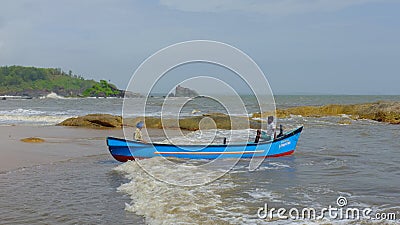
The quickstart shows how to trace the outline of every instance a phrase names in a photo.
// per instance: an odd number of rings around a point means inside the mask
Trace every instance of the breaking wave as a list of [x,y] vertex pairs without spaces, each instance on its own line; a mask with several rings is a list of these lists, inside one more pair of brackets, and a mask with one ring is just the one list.
[[[145,217],[147,223],[152,224],[226,224],[230,217],[225,213],[232,210],[226,210],[226,195],[233,191],[237,185],[227,176],[207,185],[194,187],[183,187],[171,185],[156,180],[145,172],[135,161],[130,161],[115,168],[115,170],[123,173],[131,181],[121,185],[118,190],[129,195],[132,200],[130,203],[126,203],[125,210],[130,211]],[[170,168],[162,162],[160,156],[146,160],[142,160],[141,164],[156,168],[160,171],[174,177],[174,179],[188,179],[175,170]],[[203,168],[199,168],[195,173],[197,174],[197,179],[201,179],[206,178],[208,174],[213,173],[212,171],[208,171]],[[187,164],[183,160],[180,164]]]
[[0,111],[0,124],[3,125],[17,124],[40,125],[53,125],[58,123],[74,115],[70,112],[48,112],[40,111],[32,109],[25,109],[19,108],[12,110],[6,110]]

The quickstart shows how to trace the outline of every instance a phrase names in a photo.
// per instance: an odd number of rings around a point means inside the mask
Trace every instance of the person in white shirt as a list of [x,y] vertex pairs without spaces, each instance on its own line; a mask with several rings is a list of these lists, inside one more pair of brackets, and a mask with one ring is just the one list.
[[146,142],[143,139],[142,135],[142,131],[141,131],[144,126],[144,122],[142,121],[138,122],[136,125],[136,129],[134,135],[134,139],[137,141]]
[[266,135],[269,137],[266,139],[273,140],[276,138],[276,126],[274,121],[274,117],[272,116],[268,116],[267,121],[268,125],[267,123],[267,128]]
[[267,125],[267,129],[265,133],[265,131],[257,130],[257,133],[255,141],[257,144],[258,142],[261,137],[262,141],[270,141],[275,139],[276,137],[276,126],[274,121],[274,117],[272,116],[268,116],[267,120],[268,124]]

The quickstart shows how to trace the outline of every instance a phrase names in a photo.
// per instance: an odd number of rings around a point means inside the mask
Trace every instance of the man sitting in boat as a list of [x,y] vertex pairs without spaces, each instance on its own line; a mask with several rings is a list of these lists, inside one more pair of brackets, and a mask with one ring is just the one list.
[[[268,116],[267,121],[268,122],[267,127],[267,131],[265,132],[266,131],[257,130],[256,139],[255,138],[255,143],[258,143],[261,138],[261,140],[262,142],[274,140],[276,137],[276,129],[275,125],[274,118],[273,116]],[[281,131],[282,133],[282,130]]]
[[136,125],[136,129],[134,134],[134,138],[136,141],[145,142],[143,139],[142,135],[142,131],[141,131],[144,126],[144,122],[142,121],[138,122]]
[[261,131],[261,138],[263,141],[267,141],[274,140],[276,137],[276,128],[273,116],[268,116],[267,121],[267,129],[265,133],[265,131]]
[[276,137],[276,126],[274,121],[274,117],[272,116],[268,116],[267,121],[268,125],[267,123],[267,127],[266,136],[267,140],[274,140]]

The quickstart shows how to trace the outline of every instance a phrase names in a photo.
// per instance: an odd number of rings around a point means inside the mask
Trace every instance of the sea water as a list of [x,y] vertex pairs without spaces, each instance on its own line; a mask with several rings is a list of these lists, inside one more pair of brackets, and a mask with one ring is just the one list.
[[[270,207],[287,209],[313,207],[317,211],[330,206],[338,208],[337,199],[343,196],[347,201],[346,207],[363,209],[368,208],[381,213],[395,213],[397,220],[353,220],[324,218],[319,220],[299,220],[273,219],[272,224],[310,223],[327,224],[395,224],[400,222],[400,141],[400,126],[365,120],[351,120],[351,124],[345,125],[339,123],[342,117],[307,118],[298,116],[277,120],[288,129],[301,125],[305,127],[300,137],[296,151],[292,156],[266,159],[256,171],[248,171],[249,160],[240,160],[229,173],[211,183],[195,187],[180,187],[167,184],[150,176],[135,162],[119,163],[112,159],[104,145],[104,154],[49,164],[17,169],[0,174],[0,224],[7,224],[137,224],[266,224],[272,221],[260,218],[257,213],[266,203]],[[34,110],[47,116],[52,113],[63,112],[67,116],[99,112],[117,114],[121,107],[121,99],[59,99],[40,102],[40,100],[14,100],[10,103],[2,103],[1,112],[13,110]],[[278,106],[286,107],[302,105],[369,102],[379,100],[399,100],[398,96],[282,96],[276,98]],[[163,164],[159,157],[140,161],[148,166],[156,167],[178,180],[185,179],[176,171]],[[236,138],[244,137],[253,130],[240,130],[235,133]],[[215,171],[204,169],[196,171],[200,178]],[[208,133],[193,132],[189,134],[195,140],[200,135],[208,135]],[[219,130],[215,132],[222,137],[225,131]],[[180,164],[191,164],[191,161],[179,161]]]
[[[0,100],[0,125],[51,125],[56,124],[70,117],[80,116],[93,113],[103,113],[117,115],[121,115],[124,99],[118,98],[63,98],[59,99],[46,98],[42,99],[14,99]],[[400,96],[356,96],[348,95],[344,96],[326,95],[305,96],[297,95],[290,96],[286,95],[277,95],[275,98],[277,108],[284,108],[307,105],[342,104],[350,104],[381,101],[400,101]],[[226,109],[220,104],[207,98],[197,98],[189,102],[180,111],[180,116],[190,116],[216,112],[227,113]],[[165,99],[161,97],[147,98],[146,112],[146,116],[160,116],[162,107]],[[238,116],[245,116],[260,111],[255,98],[251,96],[242,96],[247,112],[239,112],[244,114]],[[133,106],[133,111],[124,111],[124,117],[132,117],[143,116],[140,109],[135,110],[135,106],[140,107],[139,103],[144,101],[144,98],[128,99],[126,104]],[[220,98],[228,103],[231,101],[237,101],[237,99],[224,96]],[[163,116],[168,117],[168,112],[163,112]],[[230,112],[231,115],[236,112]]]

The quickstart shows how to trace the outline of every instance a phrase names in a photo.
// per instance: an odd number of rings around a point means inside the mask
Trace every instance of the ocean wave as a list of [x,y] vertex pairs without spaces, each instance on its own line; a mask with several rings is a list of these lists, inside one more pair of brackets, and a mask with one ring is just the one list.
[[76,112],[72,110],[64,111],[63,112],[59,111],[43,111],[32,109],[25,109],[19,108],[17,109],[0,111],[0,124],[6,125],[15,124],[23,124],[46,125],[53,125],[59,123],[68,118],[74,116]]
[[56,93],[52,92],[51,93],[45,96],[40,97],[41,99],[45,98],[56,99],[65,99],[65,97],[63,96],[57,95]]
[[[113,170],[124,174],[130,181],[118,187],[118,191],[130,195],[131,201],[125,204],[125,210],[143,216],[148,224],[258,224],[271,223],[257,218],[255,205],[266,201],[271,202],[283,203],[284,194],[269,190],[266,188],[243,187],[243,180],[233,173],[229,173],[217,180],[206,185],[191,187],[184,187],[171,185],[157,180],[145,172],[141,167],[144,163],[148,167],[154,168],[154,170],[172,177],[178,180],[184,180],[188,179],[184,174],[185,167],[171,167],[163,162],[160,156],[149,159],[139,161],[141,162],[131,161],[120,165]],[[189,179],[205,179],[216,171],[204,168],[200,168],[192,172],[196,175]],[[282,168],[289,166],[281,163],[275,163],[274,166]],[[192,162],[185,160],[181,160],[180,163],[184,165],[190,165]],[[239,170],[245,169],[239,165]],[[279,221],[278,223],[286,221]]]
[[281,202],[280,198],[284,197],[282,196],[284,195],[280,193],[276,193],[265,189],[261,189],[257,188],[256,189],[251,191],[245,192],[246,193],[250,196],[255,199],[264,199],[269,201],[267,202]]
[[291,168],[291,166],[289,165],[278,162],[267,162],[269,163],[265,163],[260,166],[257,170],[258,171],[275,170],[277,170]]
[[65,115],[71,115],[71,113],[75,113],[76,112],[75,110],[59,111],[41,111],[33,109],[27,109],[19,108],[17,109],[0,111],[0,115],[12,115],[21,116],[40,115],[46,115],[50,116]]
[[[231,191],[236,187],[232,180],[224,179],[218,180],[207,185],[192,187],[184,187],[172,185],[156,180],[142,169],[136,161],[130,161],[115,168],[115,170],[124,173],[130,182],[121,185],[118,190],[129,195],[132,201],[126,204],[125,210],[130,211],[145,217],[147,223],[152,224],[175,224],[179,223],[190,224],[203,224],[207,223],[214,224],[224,224],[228,218],[214,213],[210,213],[210,211],[226,211],[226,206],[222,200],[224,193]],[[156,168],[159,171],[173,177],[178,180],[185,180],[189,178],[183,176],[176,168],[171,168],[158,157],[140,161],[150,167]],[[203,168],[200,168],[193,172],[197,175],[192,179],[206,179],[212,171],[207,170]],[[186,162],[182,162],[184,166]]]
[[9,115],[0,115],[0,124],[4,125],[17,124],[22,124],[43,125],[53,125],[59,123],[68,118],[70,117],[68,116],[29,116]]
[[7,110],[0,111],[0,115],[18,115],[22,116],[35,115],[42,115],[46,113],[42,111],[39,111],[31,109],[27,109],[17,108],[19,109]]

